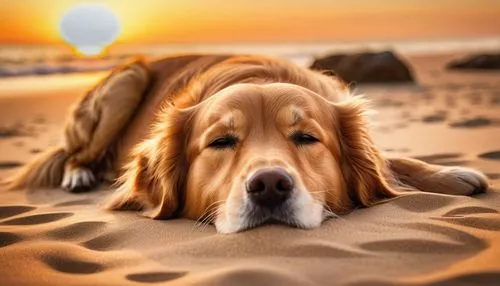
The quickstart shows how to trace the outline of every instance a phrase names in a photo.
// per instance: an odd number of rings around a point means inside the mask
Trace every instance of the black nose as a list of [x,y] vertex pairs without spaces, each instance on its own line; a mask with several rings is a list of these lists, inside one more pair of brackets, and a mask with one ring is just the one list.
[[267,168],[256,171],[247,182],[247,192],[251,200],[258,205],[270,208],[276,207],[284,202],[290,195],[294,187],[293,181],[289,174],[284,169],[278,168]]

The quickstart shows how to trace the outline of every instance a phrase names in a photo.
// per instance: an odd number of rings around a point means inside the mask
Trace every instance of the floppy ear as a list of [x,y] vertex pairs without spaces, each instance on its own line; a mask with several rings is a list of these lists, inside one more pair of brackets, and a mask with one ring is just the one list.
[[350,198],[356,204],[362,206],[369,206],[383,199],[394,197],[398,194],[392,185],[392,178],[383,158],[374,144],[370,135],[366,118],[366,114],[368,110],[368,101],[360,96],[356,96],[347,99],[342,102],[334,104],[337,125],[337,129],[341,151],[341,167],[344,177]]
[[180,109],[170,106],[160,112],[149,138],[136,146],[132,153],[132,161],[126,166],[124,174],[119,181],[120,185],[105,208],[115,210],[141,210],[145,216],[157,219],[170,218],[176,215],[181,205],[183,198],[183,193],[188,166],[186,148],[193,113],[191,109]]

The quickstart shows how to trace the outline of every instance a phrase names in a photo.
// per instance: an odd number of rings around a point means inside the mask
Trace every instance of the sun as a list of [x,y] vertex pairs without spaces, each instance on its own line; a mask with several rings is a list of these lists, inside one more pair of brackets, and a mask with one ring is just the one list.
[[120,23],[118,17],[106,6],[98,4],[87,4],[76,5],[64,13],[60,21],[60,31],[63,39],[75,49],[77,53],[86,56],[96,56],[102,54],[116,39],[120,32]]

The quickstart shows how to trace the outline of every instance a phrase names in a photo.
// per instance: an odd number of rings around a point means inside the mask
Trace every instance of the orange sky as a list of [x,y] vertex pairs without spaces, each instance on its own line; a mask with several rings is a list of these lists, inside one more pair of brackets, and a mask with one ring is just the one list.
[[59,21],[64,12],[76,3],[88,2],[105,4],[113,10],[120,20],[122,29],[118,41],[122,43],[220,43],[243,42],[312,42],[316,41],[357,40],[414,39],[488,37],[495,36],[500,37],[500,0],[311,0],[125,0],[82,1],[68,0],[0,0],[0,43],[62,43],[58,28]]

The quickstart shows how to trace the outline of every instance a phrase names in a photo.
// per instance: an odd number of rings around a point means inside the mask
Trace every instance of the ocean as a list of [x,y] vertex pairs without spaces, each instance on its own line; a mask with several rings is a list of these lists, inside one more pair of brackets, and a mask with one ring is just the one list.
[[448,53],[456,51],[465,52],[481,52],[500,51],[500,37],[492,38],[448,40],[394,41],[335,42],[329,43],[307,43],[255,44],[196,44],[188,45],[184,44],[142,45],[113,45],[106,56],[98,58],[83,58],[74,56],[70,47],[62,45],[0,45],[0,77],[40,76],[44,75],[78,73],[100,71],[110,69],[130,57],[137,55],[152,57],[169,54],[188,53],[239,53],[264,54],[288,58],[301,65],[308,65],[314,57],[330,53],[345,53],[370,50],[392,50],[403,55]]

